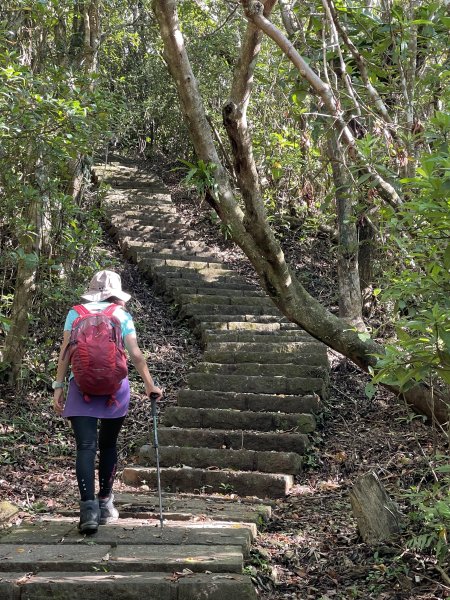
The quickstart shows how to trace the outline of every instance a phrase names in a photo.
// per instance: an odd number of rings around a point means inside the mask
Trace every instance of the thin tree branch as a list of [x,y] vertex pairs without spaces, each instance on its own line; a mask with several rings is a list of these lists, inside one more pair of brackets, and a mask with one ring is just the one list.
[[402,200],[395,188],[389,182],[382,178],[375,168],[370,165],[358,149],[353,135],[344,119],[343,112],[334,97],[331,88],[318,76],[297,51],[293,45],[263,14],[263,6],[260,2],[253,0],[242,0],[246,17],[269,36],[280,48],[297,68],[300,74],[309,84],[313,90],[321,99],[323,103],[333,117],[338,136],[343,139],[348,149],[349,154],[362,170],[370,174],[374,185],[383,199],[395,208],[402,204]]
[[388,110],[375,87],[374,87],[370,81],[366,62],[364,58],[358,50],[349,36],[345,28],[340,21],[335,7],[333,1],[334,0],[322,0],[323,4],[327,6],[335,26],[342,38],[345,44],[351,53],[356,62],[363,82],[372,101],[378,113],[384,120],[388,124],[392,125],[393,123]]

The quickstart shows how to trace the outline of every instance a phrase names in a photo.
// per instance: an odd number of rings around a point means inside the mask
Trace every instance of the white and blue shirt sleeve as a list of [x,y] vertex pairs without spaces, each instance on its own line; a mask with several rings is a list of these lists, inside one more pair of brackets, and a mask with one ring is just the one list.
[[[122,308],[115,310],[114,316],[118,318],[121,323],[122,338],[124,339],[126,335],[132,334],[136,336],[136,331],[132,316]],[[64,331],[71,331],[74,322],[79,316],[77,312],[72,308],[67,315],[64,327]],[[111,303],[103,302],[89,302],[83,304],[89,311],[100,311],[105,309]]]

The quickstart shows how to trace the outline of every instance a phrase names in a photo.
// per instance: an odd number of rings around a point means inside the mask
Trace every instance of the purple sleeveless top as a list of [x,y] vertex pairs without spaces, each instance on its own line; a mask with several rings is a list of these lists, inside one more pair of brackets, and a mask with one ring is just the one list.
[[117,418],[125,416],[128,412],[130,396],[130,390],[128,378],[122,380],[121,386],[115,395],[116,403],[109,405],[110,395],[96,396],[91,396],[90,402],[86,402],[81,391],[73,378],[70,381],[63,415],[64,417],[83,416],[89,416],[99,418]]

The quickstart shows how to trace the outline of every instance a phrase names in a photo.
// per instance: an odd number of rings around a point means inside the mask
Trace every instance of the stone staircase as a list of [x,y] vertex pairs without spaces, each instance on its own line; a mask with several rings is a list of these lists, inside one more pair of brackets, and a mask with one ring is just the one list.
[[[157,177],[138,169],[132,162],[120,161],[96,169],[97,178],[111,186],[104,199],[108,227],[126,255],[178,310],[179,317],[185,319],[201,339],[205,350],[202,360],[188,376],[188,387],[179,391],[177,406],[166,408],[159,434],[165,527],[159,528],[159,500],[150,494],[120,495],[115,498],[121,517],[116,524],[101,526],[94,536],[80,536],[77,530],[78,511],[27,518],[19,525],[0,529],[0,600],[91,600],[98,597],[118,600],[256,600],[257,596],[250,577],[242,572],[259,525],[271,516],[271,507],[254,498],[283,497],[301,470],[309,435],[317,427],[315,418],[327,393],[328,365],[325,348],[282,316],[259,287],[250,284],[220,261],[179,217],[168,192]],[[126,483],[156,488],[155,456],[153,446],[142,446],[139,465],[127,467],[122,474]],[[229,495],[220,497],[213,492],[223,492]]]
[[[114,162],[95,170],[98,180],[112,186],[103,201],[109,230],[129,259],[135,262],[142,273],[178,311],[179,318],[186,320],[202,341],[205,351],[201,361],[188,376],[188,387],[179,391],[177,406],[166,408],[159,432],[162,489],[172,492],[218,492],[263,498],[283,497],[293,485],[294,477],[301,472],[302,458],[308,446],[308,436],[316,427],[315,416],[327,394],[329,366],[325,347],[285,318],[261,289],[249,283],[212,253],[178,214],[168,191],[157,177],[134,166]],[[140,452],[139,466],[130,466],[124,470],[123,479],[127,484],[156,486],[155,454],[152,446],[144,446]]]
[[100,527],[96,535],[80,536],[77,529],[77,516],[74,510],[56,516],[45,516],[25,519],[20,526],[0,529],[0,600],[53,600],[107,598],[114,600],[227,600],[234,597],[243,600],[257,600],[250,577],[242,574],[244,563],[257,532],[257,525],[270,516],[270,507],[249,503],[237,503],[210,497],[173,496],[166,493],[164,500],[164,528],[158,526],[159,499],[147,496],[123,494],[116,498],[121,518],[117,523]]

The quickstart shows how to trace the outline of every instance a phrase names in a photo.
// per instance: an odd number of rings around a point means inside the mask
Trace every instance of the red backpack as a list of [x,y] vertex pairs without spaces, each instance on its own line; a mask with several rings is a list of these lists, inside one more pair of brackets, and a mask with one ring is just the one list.
[[127,360],[123,345],[120,320],[112,314],[119,306],[113,303],[102,311],[90,312],[83,304],[72,307],[79,315],[73,323],[68,348],[71,367],[75,380],[83,394],[85,402],[91,402],[90,396],[111,395],[107,405],[115,404],[116,400],[115,395],[128,372]]

